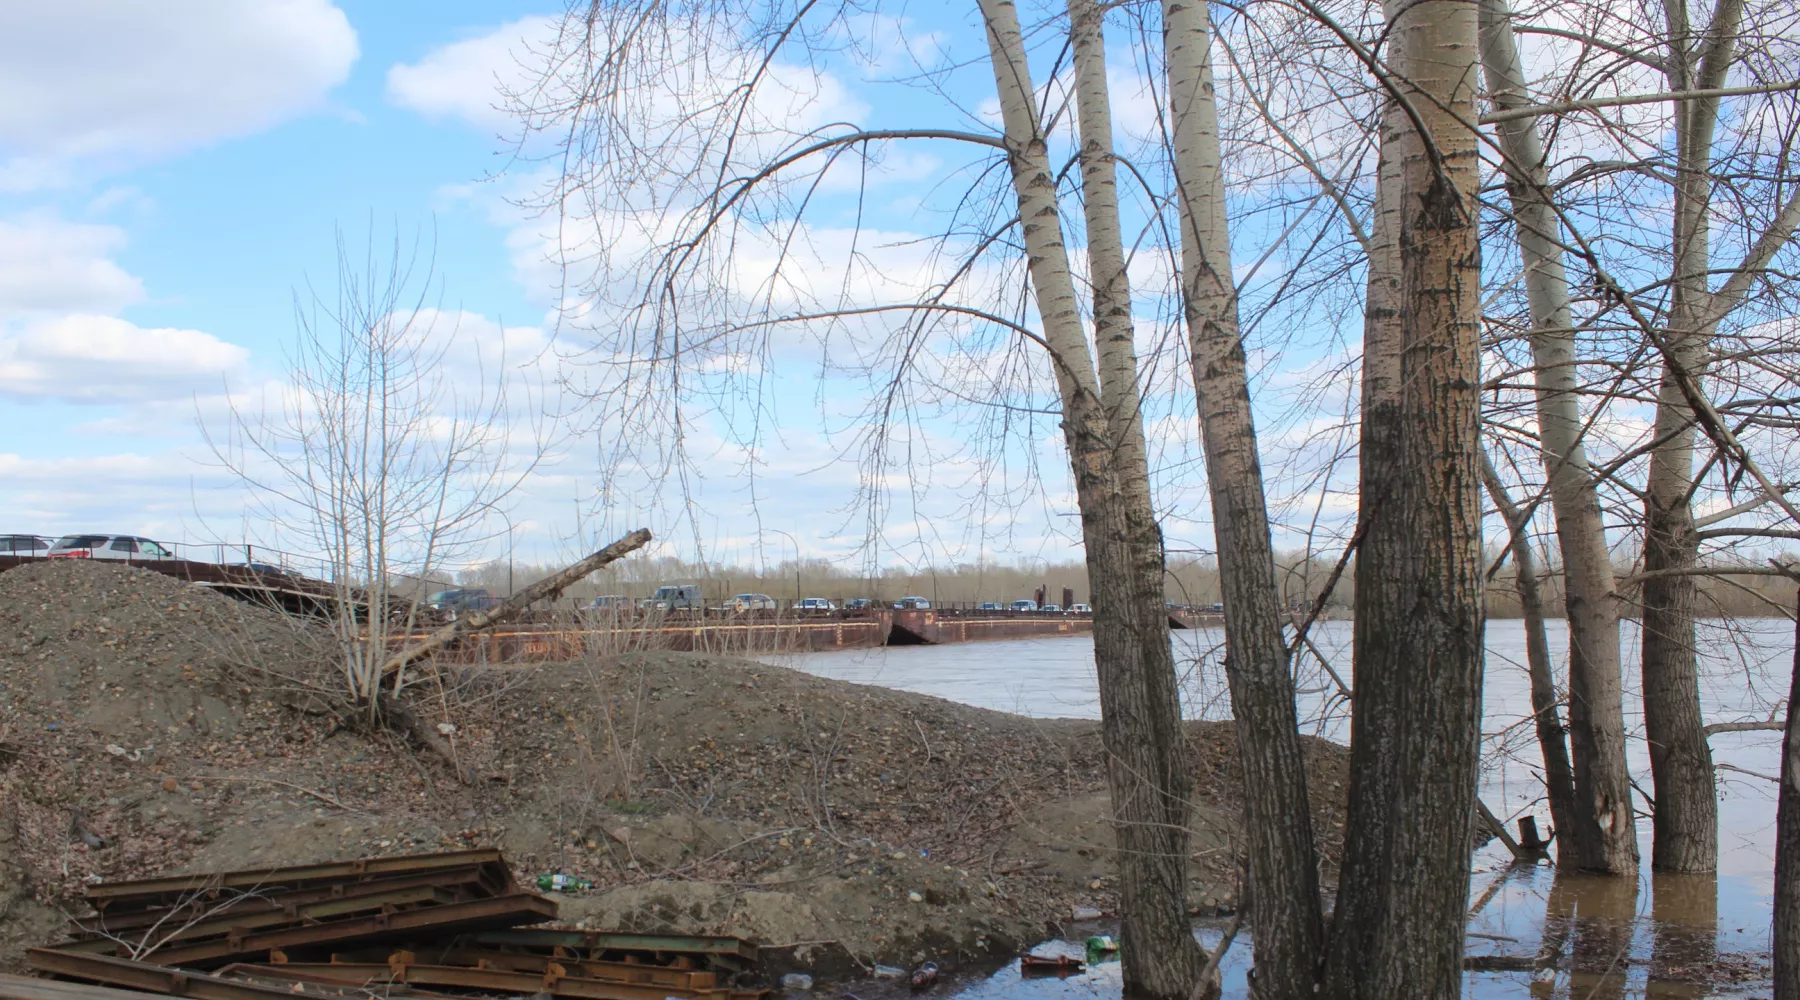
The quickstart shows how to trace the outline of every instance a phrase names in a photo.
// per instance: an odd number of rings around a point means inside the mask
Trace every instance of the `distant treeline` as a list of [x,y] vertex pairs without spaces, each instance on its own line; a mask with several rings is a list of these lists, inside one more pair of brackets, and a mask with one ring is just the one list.
[[[1033,598],[1041,586],[1049,602],[1062,603],[1064,587],[1072,591],[1074,603],[1092,603],[1084,565],[1074,562],[1029,564],[972,563],[936,569],[889,568],[872,577],[823,559],[787,560],[762,569],[740,566],[705,566],[670,557],[622,561],[570,589],[567,596],[582,599],[609,593],[643,599],[664,583],[700,584],[709,602],[746,592],[767,594],[783,601],[819,596],[837,601],[860,597],[885,602],[916,595],[947,605]],[[1766,575],[1762,567],[1745,565],[1748,574],[1699,578],[1702,617],[1744,617],[1782,614],[1795,607],[1796,585],[1787,577]],[[1218,570],[1209,559],[1172,560],[1167,571],[1169,601],[1203,607],[1220,600]],[[1323,592],[1336,561],[1293,554],[1277,557],[1284,595],[1291,606],[1306,607]],[[1509,560],[1492,579],[1487,592],[1487,611],[1491,617],[1512,618],[1520,615],[1513,567]],[[457,574],[458,586],[483,587],[504,595],[508,585],[508,564],[501,559]],[[1354,602],[1354,565],[1342,574],[1325,606],[1328,614],[1347,617]],[[1551,567],[1540,582],[1547,611],[1555,618],[1562,615],[1563,599],[1560,575]],[[513,587],[522,588],[560,567],[516,564],[512,568]],[[1629,583],[1633,566],[1619,565],[1629,615],[1639,588]]]

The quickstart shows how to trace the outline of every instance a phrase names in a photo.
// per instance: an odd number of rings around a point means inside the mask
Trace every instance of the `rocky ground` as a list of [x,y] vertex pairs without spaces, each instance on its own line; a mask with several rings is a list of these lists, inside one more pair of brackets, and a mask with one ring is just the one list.
[[[644,652],[547,667],[467,671],[415,684],[404,701],[425,727],[445,734],[441,756],[350,713],[333,696],[332,644],[316,629],[154,573],[105,563],[61,562],[0,572],[0,859],[0,967],[13,965],[23,947],[54,938],[87,880],[491,844],[503,848],[524,877],[556,871],[594,881],[595,890],[559,897],[566,921],[597,927],[741,934],[784,949],[786,962],[825,973],[932,959],[948,966],[1032,944],[1082,910],[1111,910],[1115,882],[1097,723],[1023,718],[737,659]],[[1196,779],[1192,908],[1199,915],[1232,909],[1236,882],[1235,749],[1230,725],[1194,723],[1188,745]],[[1334,852],[1341,827],[1344,751],[1311,744],[1319,829]]]

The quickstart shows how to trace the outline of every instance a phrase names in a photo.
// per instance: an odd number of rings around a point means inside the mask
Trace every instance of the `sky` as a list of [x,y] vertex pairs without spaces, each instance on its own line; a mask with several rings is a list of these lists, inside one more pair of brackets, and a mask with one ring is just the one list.
[[[938,449],[884,478],[890,501],[875,519],[858,503],[868,483],[840,436],[867,398],[795,364],[761,403],[716,415],[700,436],[695,473],[672,502],[669,483],[614,476],[590,415],[554,383],[583,339],[562,321],[565,295],[547,222],[516,201],[543,177],[541,164],[520,164],[498,85],[517,80],[526,39],[543,39],[557,7],[513,2],[407,4],[318,0],[207,0],[153,7],[116,0],[76,0],[0,9],[0,89],[17,97],[0,110],[0,427],[0,531],[59,535],[76,531],[136,533],[178,543],[242,542],[305,548],[264,521],[265,507],[219,459],[215,444],[230,439],[233,407],[248,413],[284,392],[296,335],[296,301],[336,295],[339,240],[355,254],[399,246],[432,281],[427,304],[473,347],[516,368],[515,397],[564,419],[537,422],[539,461],[456,558],[555,562],[608,532],[649,523],[675,554],[761,562],[799,555],[910,563],[1079,557],[1054,423],[1037,423],[1009,461],[1026,470],[1003,503],[983,499],[976,469]],[[911,93],[881,86],[883,51],[938,40],[937,30],[899,23],[868,26],[869,54],[842,61],[826,79],[797,77],[792,119],[915,118]],[[943,165],[930,151],[890,153],[876,171],[876,205],[855,197],[850,184],[829,192],[823,226],[854,216],[897,239]],[[919,428],[907,444],[926,454],[928,437],[957,434],[955,421]],[[775,418],[775,433],[744,433],[759,418]]]

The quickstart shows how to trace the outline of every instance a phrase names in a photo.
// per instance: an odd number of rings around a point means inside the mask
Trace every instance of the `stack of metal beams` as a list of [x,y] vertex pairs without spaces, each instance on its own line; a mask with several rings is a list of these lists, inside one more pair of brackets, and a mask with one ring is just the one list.
[[43,978],[0,976],[0,1000],[147,1000],[147,993],[201,1000],[273,1000],[301,996],[428,998],[476,995],[580,998],[584,1000],[761,1000],[767,991],[733,988],[756,964],[757,946],[733,937],[656,936],[525,927],[555,919],[556,903],[518,885],[498,850],[474,850],[99,884],[86,890],[95,914],[81,920],[75,938],[27,953],[28,965]]

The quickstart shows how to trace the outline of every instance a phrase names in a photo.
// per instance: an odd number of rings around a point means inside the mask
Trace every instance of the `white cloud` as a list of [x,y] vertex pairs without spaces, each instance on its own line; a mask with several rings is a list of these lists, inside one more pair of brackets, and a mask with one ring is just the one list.
[[117,165],[177,152],[229,136],[245,134],[320,105],[327,92],[345,79],[358,53],[356,35],[343,12],[327,0],[184,0],[178,3],[144,3],[133,0],[60,0],[54,3],[0,3],[0,109],[0,188],[31,189],[63,181],[69,164]]
[[0,321],[23,314],[82,311],[111,313],[144,297],[143,284],[108,258],[126,243],[124,231],[111,225],[74,224],[44,215],[32,215],[16,221],[0,221]]
[[29,326],[19,333],[0,334],[0,395],[28,398],[53,398],[76,402],[107,403],[184,397],[201,388],[216,389],[221,378],[243,370],[250,352],[198,330],[168,328],[144,328],[117,317],[77,314]]
[[529,59],[528,49],[554,37],[558,21],[544,16],[513,21],[490,33],[438,48],[414,64],[397,64],[388,71],[387,90],[389,101],[432,119],[456,117],[480,127],[501,127],[513,119],[502,107],[502,89],[522,86],[529,80],[521,62]]

